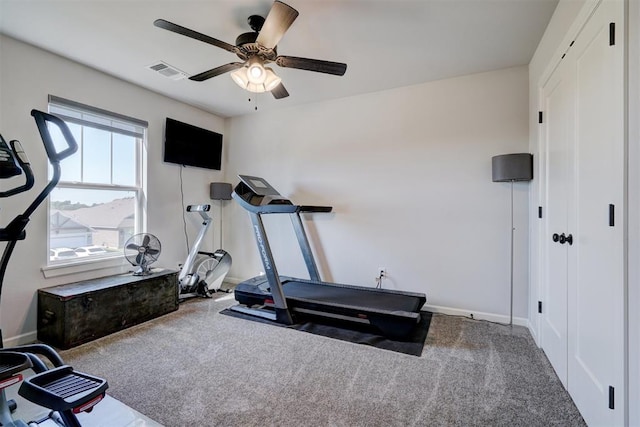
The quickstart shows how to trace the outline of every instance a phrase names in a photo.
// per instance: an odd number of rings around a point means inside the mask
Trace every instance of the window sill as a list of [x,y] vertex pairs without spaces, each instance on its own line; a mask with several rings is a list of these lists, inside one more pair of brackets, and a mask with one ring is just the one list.
[[41,269],[43,274],[46,279],[70,275],[89,272],[96,272],[107,273],[107,275],[125,273],[132,267],[121,254],[118,256],[108,257],[92,260],[88,260],[68,262],[46,266]]

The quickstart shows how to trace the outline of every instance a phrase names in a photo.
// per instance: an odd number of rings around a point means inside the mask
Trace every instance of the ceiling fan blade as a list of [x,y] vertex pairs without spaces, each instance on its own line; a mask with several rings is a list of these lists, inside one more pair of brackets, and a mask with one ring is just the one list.
[[268,14],[256,40],[258,44],[266,48],[271,49],[277,45],[285,33],[295,20],[299,14],[297,10],[279,1],[275,1]]
[[284,98],[289,96],[288,92],[282,83],[281,83],[273,89],[272,88],[271,92],[275,99],[279,99]]
[[275,61],[276,64],[285,68],[293,68],[317,72],[341,76],[345,74],[347,68],[347,64],[335,62],[320,60],[287,56],[278,56]]
[[190,80],[197,81],[203,81],[211,78],[228,72],[242,67],[245,63],[238,62],[234,62],[220,66],[204,72],[189,77]]
[[162,19],[158,19],[154,21],[154,26],[164,29],[189,37],[221,48],[236,54],[237,49],[236,46],[227,43],[179,25]]

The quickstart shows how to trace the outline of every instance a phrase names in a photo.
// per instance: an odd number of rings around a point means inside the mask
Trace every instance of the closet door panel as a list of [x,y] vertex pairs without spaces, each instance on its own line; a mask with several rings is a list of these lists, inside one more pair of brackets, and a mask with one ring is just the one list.
[[[601,3],[576,40],[567,62],[575,71],[576,92],[575,119],[575,209],[570,212],[569,222],[575,243],[569,250],[568,314],[569,348],[568,376],[569,390],[588,425],[620,425],[623,421],[623,411],[609,409],[609,387],[613,386],[620,397],[624,390],[623,378],[616,380],[618,370],[624,366],[623,322],[624,318],[623,210],[624,169],[623,100],[623,68],[621,2],[607,1]],[[613,38],[611,32],[611,22],[616,23]]]
[[566,232],[567,226],[568,205],[570,186],[570,145],[572,130],[572,82],[563,63],[559,65],[543,88],[543,98],[545,115],[543,133],[544,148],[547,173],[545,183],[547,212],[543,242],[545,256],[544,261],[545,268],[543,286],[543,314],[541,324],[541,345],[565,388],[567,387],[567,274],[567,248],[552,237]]

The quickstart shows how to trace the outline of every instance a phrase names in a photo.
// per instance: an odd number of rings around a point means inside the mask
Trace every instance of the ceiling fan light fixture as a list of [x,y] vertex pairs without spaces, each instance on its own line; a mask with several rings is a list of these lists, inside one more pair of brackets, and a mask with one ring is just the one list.
[[268,67],[264,67],[260,64],[262,71],[263,77],[260,82],[252,81],[251,74],[251,65],[242,67],[231,73],[231,77],[237,85],[246,90],[255,93],[261,93],[273,90],[275,88],[281,83],[281,78],[277,76],[273,70]]
[[276,75],[274,71],[270,68],[269,67],[265,67],[266,76],[265,80],[263,84],[265,88],[265,91],[270,91],[276,88],[281,82],[281,78]]
[[235,83],[239,86],[244,89],[248,89],[247,88],[249,84],[249,81],[247,77],[247,72],[246,67],[242,67],[231,73],[231,76]]
[[266,71],[259,57],[254,56],[248,60],[246,75],[247,74],[248,81],[254,84],[261,84],[265,82],[266,76]]
[[264,84],[257,84],[249,83],[248,87],[246,89],[251,92],[256,93],[262,93],[266,91],[265,88]]

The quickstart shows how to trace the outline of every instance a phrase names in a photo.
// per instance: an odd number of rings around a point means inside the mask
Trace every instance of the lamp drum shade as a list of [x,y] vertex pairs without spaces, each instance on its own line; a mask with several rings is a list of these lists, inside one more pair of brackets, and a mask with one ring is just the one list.
[[213,200],[231,200],[232,185],[229,183],[218,182],[210,183],[210,198]]
[[509,154],[499,155],[492,157],[492,182],[498,182],[521,181],[529,181],[533,179],[533,156],[529,153],[516,153],[514,154]]

